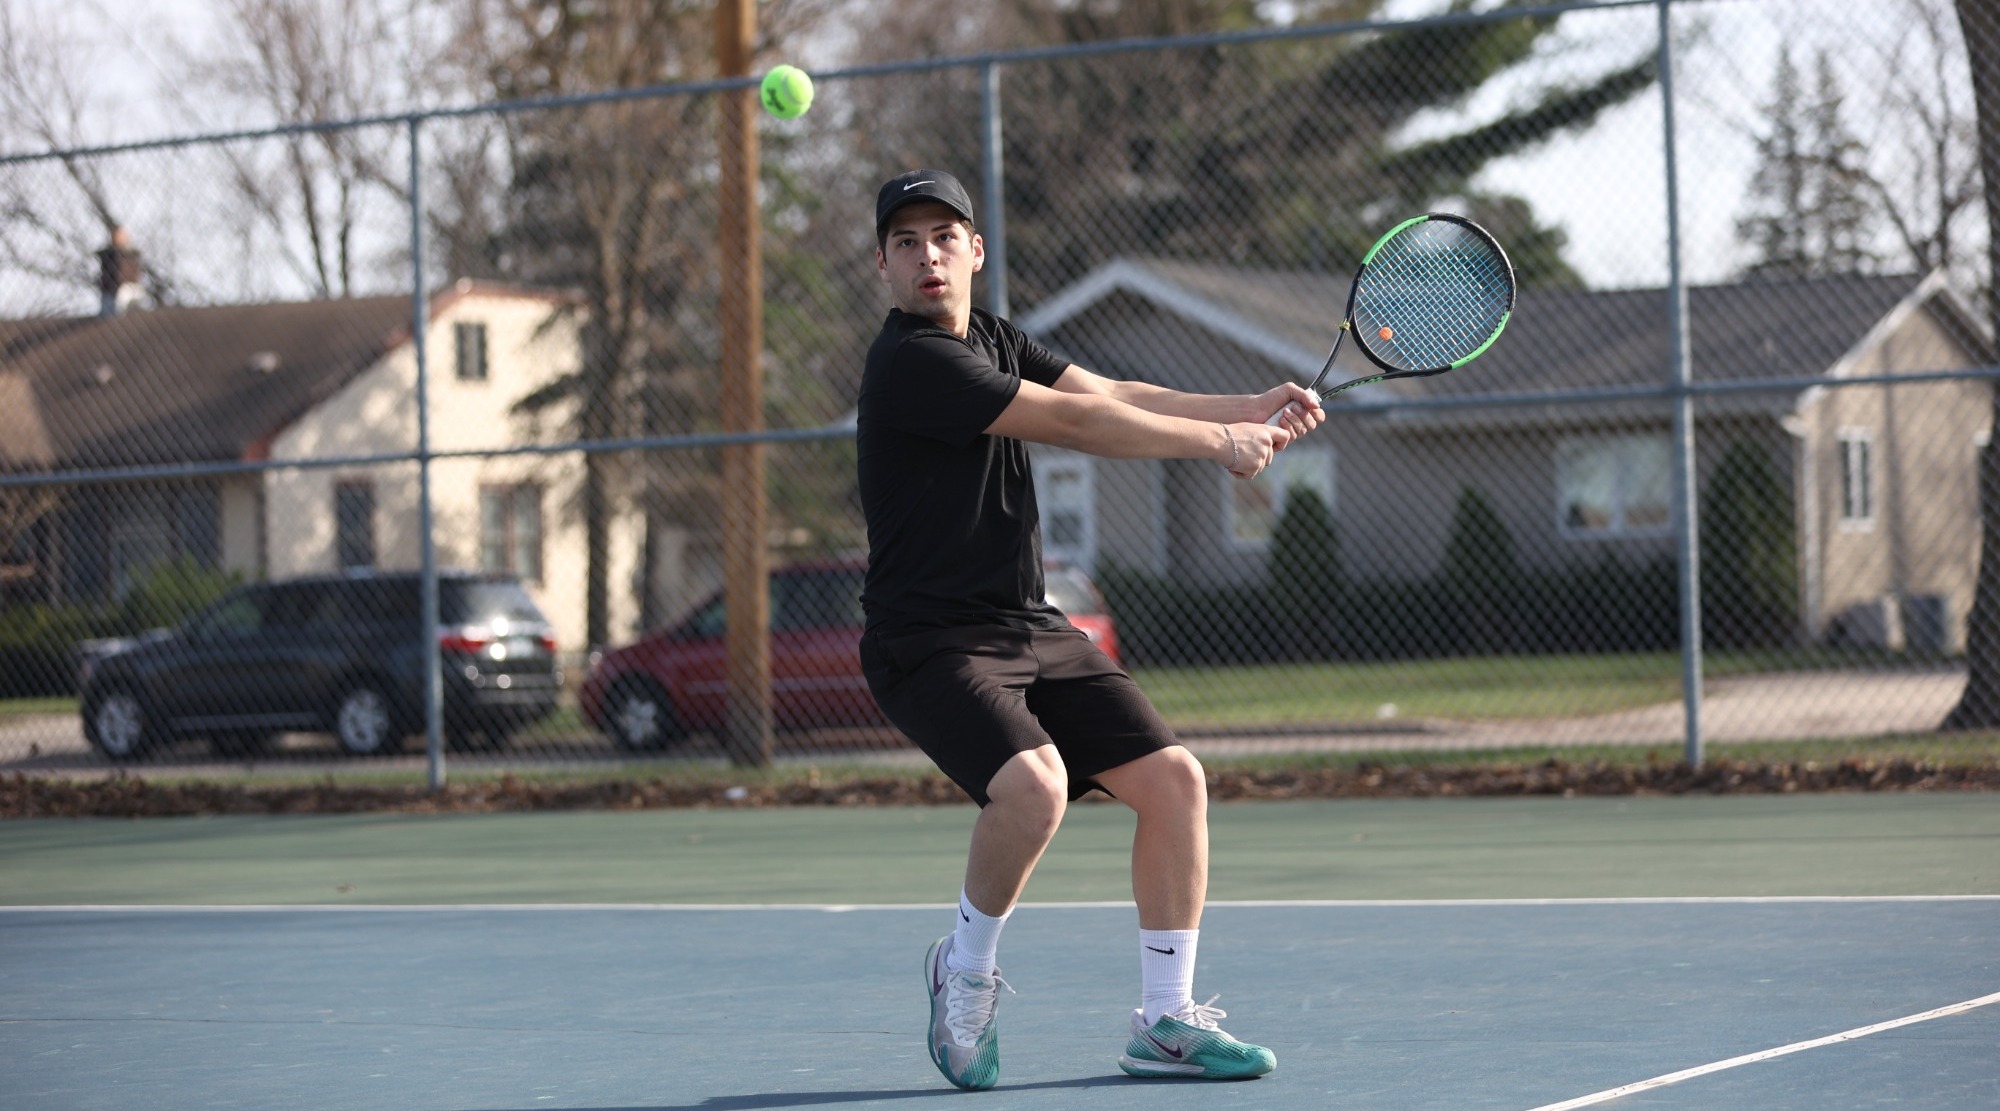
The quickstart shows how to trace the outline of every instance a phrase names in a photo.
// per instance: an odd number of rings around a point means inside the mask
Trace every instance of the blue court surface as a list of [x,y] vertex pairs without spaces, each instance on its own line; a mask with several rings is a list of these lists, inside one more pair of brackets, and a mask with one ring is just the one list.
[[1257,1081],[1221,1083],[1127,1079],[1115,1066],[1138,987],[1134,913],[1128,904],[1028,904],[1017,911],[1002,942],[1003,973],[1019,994],[1001,996],[1001,1086],[976,1095],[950,1089],[925,1058],[922,954],[949,922],[947,907],[459,906],[420,907],[32,908],[0,910],[0,1107],[15,1109],[395,1108],[399,1111],[522,1111],[544,1108],[698,1111],[833,1107],[1142,1108],[1568,1109],[2000,1108],[2000,898],[1960,897],[1214,904],[1204,921],[1197,998],[1220,992],[1230,1031],[1276,1050],[1278,1071]]

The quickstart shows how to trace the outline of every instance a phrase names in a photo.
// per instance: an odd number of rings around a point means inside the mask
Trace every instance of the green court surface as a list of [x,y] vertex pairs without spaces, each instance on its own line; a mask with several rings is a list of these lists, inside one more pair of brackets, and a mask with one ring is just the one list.
[[[938,904],[956,896],[973,809],[962,808],[672,810],[431,816],[396,815],[125,820],[21,820],[0,822],[0,905],[483,904],[560,903],[707,904]],[[1213,901],[1944,895],[2000,894],[2000,794],[1886,794],[1236,803],[1212,808]],[[1026,893],[1028,902],[1124,901],[1132,817],[1114,802],[1076,805]]]

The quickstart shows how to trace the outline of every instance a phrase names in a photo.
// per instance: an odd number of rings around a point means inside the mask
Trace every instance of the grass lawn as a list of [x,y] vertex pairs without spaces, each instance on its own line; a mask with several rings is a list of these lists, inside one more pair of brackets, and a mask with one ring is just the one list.
[[[1513,719],[1610,713],[1679,699],[1682,667],[1677,653],[1610,655],[1501,656],[1410,661],[1298,663],[1225,666],[1136,667],[1132,670],[1167,720],[1177,727],[1278,728],[1294,725],[1371,722],[1382,718]],[[1712,679],[1752,673],[1911,666],[1907,659],[1853,653],[1714,653],[1704,660],[1704,674]],[[525,750],[542,743],[572,742],[592,732],[571,701],[550,718],[523,731],[516,741]],[[0,700],[0,723],[23,714],[76,714],[75,698]],[[1965,740],[1978,752],[1991,752],[1991,739]],[[1769,743],[1754,746],[1761,758],[1780,758]],[[1661,759],[1678,759],[1678,751],[1661,750]],[[1621,759],[1644,749],[1620,748]],[[1935,743],[1948,747],[1959,742],[1942,737]],[[1711,746],[1710,751],[1722,755],[1727,747]]]
[[[1682,667],[1676,653],[1604,655],[1495,656],[1429,660],[1133,667],[1133,673],[1168,720],[1181,728],[1195,725],[1249,727],[1375,720],[1390,705],[1395,716],[1464,719],[1584,715],[1615,712],[1678,699]],[[1704,674],[1712,678],[1759,672],[1909,666],[1907,659],[1852,653],[1712,653],[1703,662]],[[522,740],[576,736],[590,731],[572,704],[522,734]],[[77,712],[75,698],[0,700],[0,721],[16,715]]]
[[[1263,726],[1308,723],[1365,721],[1388,716],[1463,719],[1562,716],[1610,713],[1680,698],[1681,664],[1677,653],[1607,655],[1496,656],[1430,660],[1272,664],[1219,667],[1146,667],[1132,672],[1167,719],[1178,726]],[[1808,670],[1873,663],[1850,655],[1739,653],[1711,655],[1704,660],[1704,675],[1714,677],[1767,671]]]
[[45,698],[0,699],[0,723],[11,717],[50,714],[74,714],[78,712],[77,700],[73,697],[51,697]]

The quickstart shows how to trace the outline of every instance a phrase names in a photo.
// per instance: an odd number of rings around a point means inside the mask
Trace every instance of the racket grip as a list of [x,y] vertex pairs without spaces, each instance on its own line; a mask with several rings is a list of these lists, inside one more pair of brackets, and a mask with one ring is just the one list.
[[[1285,408],[1289,408],[1292,403],[1287,403],[1287,406],[1283,407],[1275,413],[1264,423],[1268,426],[1277,426]],[[1315,403],[1320,402],[1320,395],[1315,391],[1309,388],[1307,392],[1313,399]]]

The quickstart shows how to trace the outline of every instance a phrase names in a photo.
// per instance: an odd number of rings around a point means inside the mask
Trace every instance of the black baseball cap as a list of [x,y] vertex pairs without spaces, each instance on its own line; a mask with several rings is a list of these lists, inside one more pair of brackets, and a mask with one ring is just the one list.
[[882,186],[877,199],[876,236],[880,240],[891,216],[897,209],[916,201],[938,201],[951,208],[970,223],[974,220],[971,200],[965,189],[954,175],[939,169],[924,168],[909,171],[891,179]]

